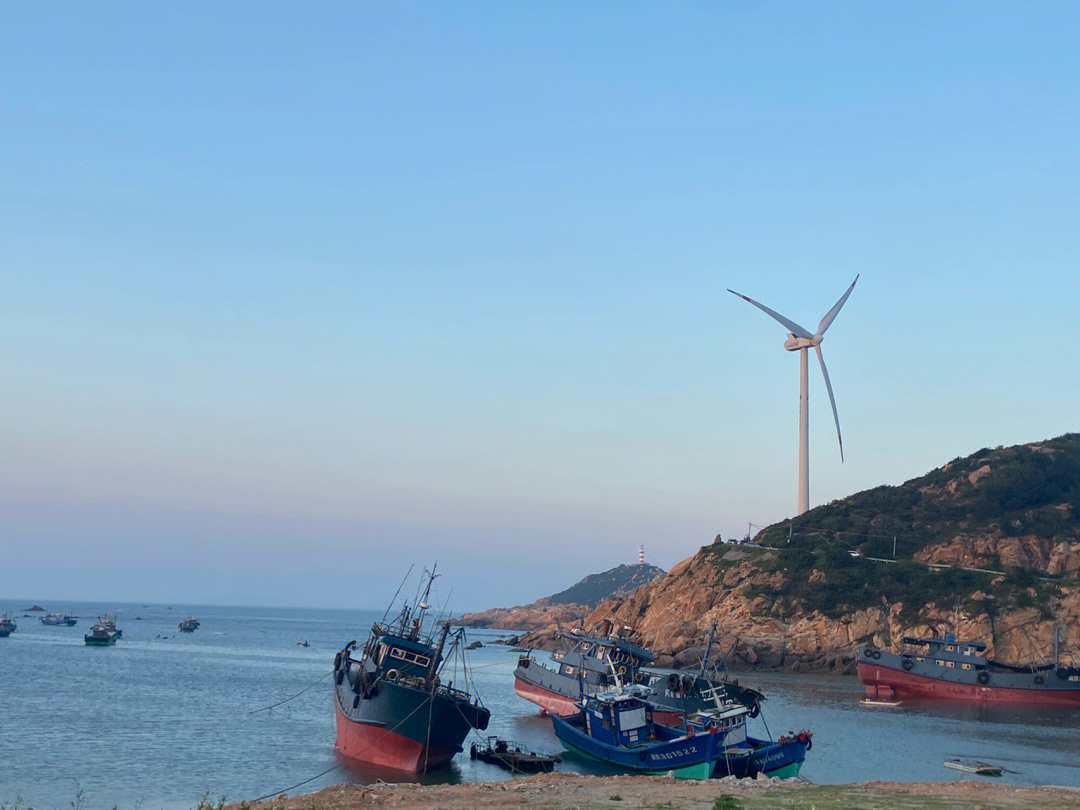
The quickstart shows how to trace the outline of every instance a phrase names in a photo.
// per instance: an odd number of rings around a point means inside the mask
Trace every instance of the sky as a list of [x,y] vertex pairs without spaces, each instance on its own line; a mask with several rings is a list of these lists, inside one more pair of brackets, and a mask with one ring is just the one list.
[[1037,440],[1080,429],[1080,198],[1080,6],[1069,3],[504,3],[41,3],[0,6],[0,594],[12,598],[383,607],[409,566],[438,562],[452,610],[524,603],[645,552],[665,569],[713,540],[792,515],[796,501],[798,355],[783,351],[784,328],[725,291],[735,288],[811,329],[858,273],[861,280],[822,344],[837,400],[846,456],[841,464],[824,385],[810,364],[810,493],[812,506],[884,483],[896,484],[981,447]]

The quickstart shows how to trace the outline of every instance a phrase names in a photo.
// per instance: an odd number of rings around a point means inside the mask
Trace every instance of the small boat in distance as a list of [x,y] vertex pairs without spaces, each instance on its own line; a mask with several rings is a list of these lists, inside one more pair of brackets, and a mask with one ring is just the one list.
[[562,761],[559,755],[542,755],[527,749],[517,743],[496,737],[488,737],[486,745],[471,744],[470,758],[498,766],[515,773],[551,773],[555,764]]
[[446,765],[459,752],[470,729],[486,730],[491,714],[472,694],[443,681],[447,660],[455,660],[455,673],[460,668],[463,686],[469,682],[465,671],[464,628],[451,632],[450,621],[439,622],[425,633],[424,618],[435,573],[433,569],[427,576],[426,586],[413,604],[405,604],[393,623],[375,622],[361,652],[352,640],[335,655],[333,695],[336,729],[336,749],[345,757],[374,765],[417,774]]
[[122,633],[116,628],[114,615],[109,612],[100,617],[97,623],[92,627],[91,632],[84,635],[84,641],[87,646],[113,646]]
[[10,611],[0,615],[0,638],[8,637],[13,632],[17,629],[17,624],[13,619]]
[[40,617],[41,624],[49,626],[64,626],[71,627],[76,625],[77,621],[77,617],[70,616],[61,611],[54,614],[50,614]]
[[180,622],[178,626],[180,632],[191,633],[200,626],[199,620],[190,614]]

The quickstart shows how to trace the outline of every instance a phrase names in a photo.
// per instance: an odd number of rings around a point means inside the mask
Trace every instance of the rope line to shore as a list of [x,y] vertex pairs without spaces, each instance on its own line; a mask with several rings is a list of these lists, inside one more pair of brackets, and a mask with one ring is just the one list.
[[[277,796],[314,781],[346,765],[343,759],[333,766],[313,776],[287,787],[274,791],[255,799],[249,801],[253,803]],[[428,702],[434,702],[430,696],[426,701],[421,703],[405,717],[391,728],[387,728],[379,738],[353,754],[352,758],[374,746],[388,734],[396,730],[408,720]]]
[[274,708],[292,700],[308,691],[330,675],[333,671],[327,671],[316,680],[307,686],[299,692],[276,703],[256,709],[250,710],[247,714],[255,713]]

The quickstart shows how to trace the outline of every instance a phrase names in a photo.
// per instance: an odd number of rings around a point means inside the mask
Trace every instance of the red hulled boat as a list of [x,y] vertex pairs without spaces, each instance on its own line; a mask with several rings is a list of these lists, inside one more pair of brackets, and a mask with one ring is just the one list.
[[1080,668],[1060,666],[1060,655],[1055,651],[1055,663],[1040,666],[1020,667],[995,662],[985,656],[985,644],[978,642],[959,642],[950,634],[942,638],[903,637],[902,642],[908,650],[897,654],[867,646],[860,647],[857,671],[869,699],[917,698],[974,701],[990,703],[1018,703],[1041,706],[1080,707]]

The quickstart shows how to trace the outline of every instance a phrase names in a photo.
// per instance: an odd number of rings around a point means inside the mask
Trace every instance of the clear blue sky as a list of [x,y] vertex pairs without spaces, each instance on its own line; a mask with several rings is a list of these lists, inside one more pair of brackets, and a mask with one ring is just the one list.
[[1076,49],[1080,7],[1072,3],[413,3],[3,4],[0,27],[0,592],[15,597],[372,606],[384,602],[409,564],[439,559],[458,608],[527,601],[647,549],[650,560],[667,567],[707,542],[794,511],[798,356],[783,352],[784,329],[724,290],[736,288],[812,328],[856,274],[863,278],[823,344],[836,392],[848,461],[841,466],[820,374],[811,377],[811,503],[819,503],[883,482],[898,483],[962,453],[1080,430],[1080,69]]

